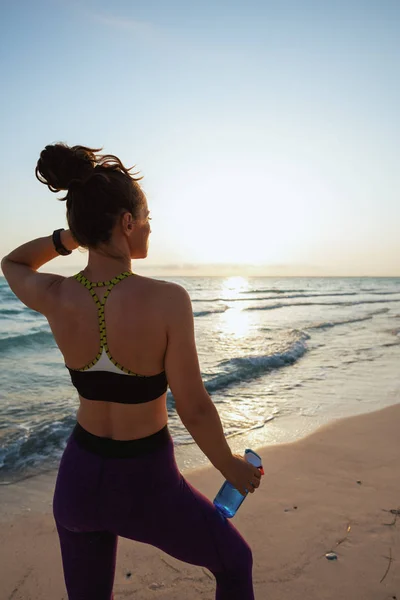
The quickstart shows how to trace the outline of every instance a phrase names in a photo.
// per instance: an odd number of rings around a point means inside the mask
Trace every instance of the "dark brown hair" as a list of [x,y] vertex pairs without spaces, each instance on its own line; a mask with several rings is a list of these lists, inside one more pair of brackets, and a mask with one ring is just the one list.
[[68,225],[74,238],[83,247],[95,247],[110,240],[112,230],[119,216],[125,212],[130,212],[135,219],[144,203],[145,196],[138,182],[142,178],[130,173],[133,167],[127,169],[117,156],[97,154],[102,150],[77,145],[70,147],[63,143],[46,146],[41,153],[35,171],[37,179],[48,186],[51,192],[67,191],[67,195],[58,200],[66,200]]

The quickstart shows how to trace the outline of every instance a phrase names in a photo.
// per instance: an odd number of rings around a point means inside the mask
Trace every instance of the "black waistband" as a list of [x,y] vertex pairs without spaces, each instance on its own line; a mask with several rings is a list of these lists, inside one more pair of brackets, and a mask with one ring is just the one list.
[[157,432],[149,436],[142,438],[130,440],[115,440],[110,438],[100,437],[90,433],[86,430],[77,422],[72,433],[74,438],[80,446],[89,451],[99,455],[105,458],[130,458],[140,456],[151,452],[160,448],[165,445],[172,439],[167,425]]

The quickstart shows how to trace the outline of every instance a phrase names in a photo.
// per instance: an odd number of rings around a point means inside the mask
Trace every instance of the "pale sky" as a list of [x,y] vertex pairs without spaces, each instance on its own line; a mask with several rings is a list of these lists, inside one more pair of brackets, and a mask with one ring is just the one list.
[[[116,154],[129,166],[135,163],[144,176],[143,184],[153,218],[150,254],[139,268],[173,273],[172,265],[193,265],[196,273],[203,264],[222,264],[251,265],[266,275],[400,275],[400,169],[398,164],[400,131],[400,3],[396,0],[266,0],[230,1],[100,0],[24,0],[2,4],[0,27],[1,94],[0,99],[0,172],[2,182],[0,256],[25,241],[65,226],[65,205],[35,179],[34,168],[43,146],[60,140],[72,145],[104,146],[104,152]],[[86,256],[75,252],[72,257],[56,259],[46,270],[62,271],[63,266],[83,268]]]

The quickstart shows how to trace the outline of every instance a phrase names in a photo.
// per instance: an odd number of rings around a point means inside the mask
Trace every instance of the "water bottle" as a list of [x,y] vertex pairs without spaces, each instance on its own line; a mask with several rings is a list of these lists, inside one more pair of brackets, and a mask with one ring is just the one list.
[[[244,497],[232,484],[227,481],[225,481],[214,499],[213,503],[223,516],[230,518],[234,516],[247,495],[248,491]],[[246,449],[244,459],[250,463],[260,469],[261,474],[264,474],[261,457],[255,452],[250,449]]]

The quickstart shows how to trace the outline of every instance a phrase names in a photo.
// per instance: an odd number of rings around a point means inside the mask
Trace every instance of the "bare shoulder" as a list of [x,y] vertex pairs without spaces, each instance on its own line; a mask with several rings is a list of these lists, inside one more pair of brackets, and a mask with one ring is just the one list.
[[135,280],[139,283],[141,287],[146,288],[150,292],[157,294],[161,294],[165,297],[173,296],[175,298],[182,296],[188,296],[188,294],[184,287],[176,283],[154,278],[146,277],[140,275],[136,275]]
[[161,310],[168,312],[170,315],[184,310],[191,306],[190,296],[184,287],[176,283],[162,280],[139,276],[137,276],[137,281],[144,292],[145,292],[155,300]]

